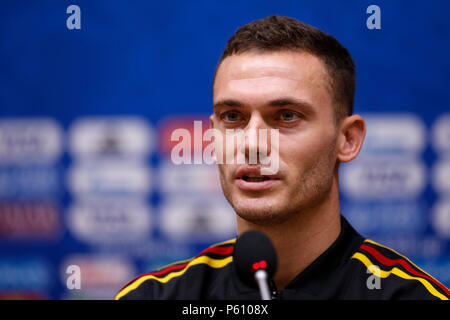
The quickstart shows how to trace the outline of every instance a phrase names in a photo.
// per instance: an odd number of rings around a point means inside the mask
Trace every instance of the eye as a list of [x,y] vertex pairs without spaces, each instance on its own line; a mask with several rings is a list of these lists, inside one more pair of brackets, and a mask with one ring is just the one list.
[[298,113],[291,110],[281,110],[279,114],[279,120],[283,121],[290,122],[297,120],[297,119],[301,118],[301,115]]
[[232,110],[231,111],[227,111],[221,114],[221,119],[227,122],[236,122],[242,120],[243,118],[240,112]]

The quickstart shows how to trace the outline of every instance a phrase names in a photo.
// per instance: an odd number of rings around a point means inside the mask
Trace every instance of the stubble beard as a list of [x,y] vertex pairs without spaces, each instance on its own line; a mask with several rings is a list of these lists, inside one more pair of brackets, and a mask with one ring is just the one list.
[[[236,190],[237,195],[232,195],[231,188],[236,188],[227,185],[224,174],[223,168],[220,168],[220,177],[222,189],[226,199],[240,218],[256,225],[264,226],[277,225],[288,223],[303,213],[311,210],[325,201],[330,194],[333,185],[333,181],[337,172],[337,163],[332,161],[334,158],[334,149],[336,141],[333,141],[327,152],[321,155],[316,161],[312,161],[309,165],[303,169],[303,173],[297,178],[297,182],[290,182],[291,186],[288,191],[285,184],[281,194],[275,190],[256,196],[246,195]],[[282,181],[283,184],[287,182]]]

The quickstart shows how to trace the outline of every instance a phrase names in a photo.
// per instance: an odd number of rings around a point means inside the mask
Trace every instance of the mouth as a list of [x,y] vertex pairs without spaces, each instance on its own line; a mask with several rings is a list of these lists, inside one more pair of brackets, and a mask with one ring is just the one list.
[[264,176],[251,174],[249,175],[244,175],[240,178],[243,180],[247,182],[261,182],[269,180],[271,180],[269,176]]
[[247,191],[263,191],[274,187],[280,181],[278,177],[274,175],[260,175],[260,167],[242,167],[237,171],[236,180],[237,187],[242,190]]

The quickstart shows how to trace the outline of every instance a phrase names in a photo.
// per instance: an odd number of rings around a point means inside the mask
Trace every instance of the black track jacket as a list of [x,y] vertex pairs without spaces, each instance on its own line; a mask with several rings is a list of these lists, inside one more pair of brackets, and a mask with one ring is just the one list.
[[[432,299],[449,300],[450,292],[447,288],[403,256],[393,250],[360,236],[341,215],[341,232],[336,241],[282,290],[277,290],[272,282],[272,299],[369,299],[374,300],[383,299]],[[174,263],[156,271],[140,275],[127,284],[116,296],[116,300],[124,299],[229,300],[260,300],[258,288],[249,287],[238,278],[233,260],[233,254],[236,238],[210,247],[191,259]]]

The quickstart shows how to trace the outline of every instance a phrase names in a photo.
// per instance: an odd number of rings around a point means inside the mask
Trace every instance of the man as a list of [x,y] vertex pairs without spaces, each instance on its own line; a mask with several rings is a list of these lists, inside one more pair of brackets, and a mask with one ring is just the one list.
[[[263,164],[219,163],[220,178],[224,195],[236,212],[238,234],[254,229],[264,232],[272,241],[278,255],[278,270],[271,282],[272,298],[277,299],[449,299],[449,290],[404,257],[388,248],[361,237],[340,214],[338,169],[341,162],[349,162],[357,156],[362,146],[366,130],[363,118],[352,113],[355,88],[355,68],[350,54],[336,39],[315,28],[288,17],[271,16],[241,27],[229,40],[217,67],[213,87],[213,113],[210,118],[211,126],[224,134],[230,129],[255,130],[278,130],[278,146],[266,144],[266,153],[277,152],[279,161],[277,173],[262,174]],[[260,299],[257,288],[249,286],[238,277],[233,259],[235,239],[210,247],[192,259],[175,263],[154,272],[142,275],[132,281],[117,294],[116,299]],[[242,148],[237,144],[233,151],[235,159],[242,152],[248,161],[251,148],[256,148],[246,136]]]

